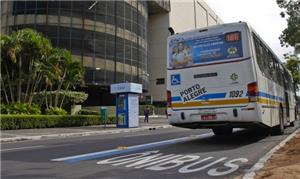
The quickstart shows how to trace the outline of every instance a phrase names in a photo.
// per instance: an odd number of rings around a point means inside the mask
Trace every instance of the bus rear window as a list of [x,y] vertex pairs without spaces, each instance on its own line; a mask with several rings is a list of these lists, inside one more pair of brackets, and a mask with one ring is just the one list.
[[242,42],[241,37],[241,32],[235,30],[234,32],[215,34],[207,36],[195,36],[195,37],[172,39],[169,43],[169,57],[168,62],[170,68],[182,68],[190,66],[194,66],[203,63],[239,58],[243,56]]

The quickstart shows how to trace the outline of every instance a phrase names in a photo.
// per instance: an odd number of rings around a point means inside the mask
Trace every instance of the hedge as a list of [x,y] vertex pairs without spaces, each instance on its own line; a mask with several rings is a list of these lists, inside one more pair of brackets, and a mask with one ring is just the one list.
[[[1,115],[1,130],[21,129],[40,128],[62,127],[80,126],[97,125],[104,124],[104,121],[99,118],[101,117],[94,115]],[[108,119],[107,124],[111,124],[116,123],[116,118],[113,116],[109,116]]]
[[86,109],[82,109],[77,113],[80,115],[100,115],[100,113],[96,111]]

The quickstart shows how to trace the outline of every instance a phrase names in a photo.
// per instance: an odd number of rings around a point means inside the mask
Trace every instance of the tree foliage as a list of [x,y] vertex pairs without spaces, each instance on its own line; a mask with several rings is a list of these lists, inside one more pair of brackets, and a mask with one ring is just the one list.
[[[45,92],[45,102],[47,108],[51,107],[62,107],[66,96],[69,93],[61,93],[62,90],[68,91],[69,89],[74,87],[82,82],[83,74],[83,70],[81,64],[78,62],[73,60],[70,52],[64,49],[53,48],[51,54],[47,62],[43,65],[42,69],[45,79],[46,86],[44,92],[48,90],[49,91],[53,91],[55,95],[54,99],[50,95],[48,99],[48,95]],[[62,99],[58,97],[62,94]]]
[[[66,91],[63,90],[59,91],[46,91],[35,93],[34,100],[34,101],[36,104],[45,105],[49,107],[50,106],[55,106],[49,102],[56,100],[55,99],[58,92],[58,101],[60,102],[59,105],[60,108],[64,108],[67,105],[75,104],[84,102],[87,98],[88,96],[89,95],[83,92],[71,91]],[[47,99],[47,100],[44,99],[48,98]]]
[[283,31],[279,38],[282,46],[287,46],[289,45],[295,47],[296,44],[300,42],[300,2],[299,0],[277,0],[277,3],[279,7],[285,9],[285,12],[281,12],[281,16],[284,17],[287,15],[287,28],[283,30]]
[[83,70],[81,64],[77,61],[73,59],[71,53],[65,49],[53,48],[49,40],[39,33],[31,29],[24,29],[14,32],[10,35],[1,36],[1,74],[0,78],[1,82],[1,97],[7,104],[21,102],[31,104],[33,100],[34,95],[38,92],[54,91],[55,95],[54,98],[45,96],[45,100],[48,108],[53,107],[61,107],[64,102],[67,93],[63,93],[63,96],[59,99],[60,91],[67,91],[75,88],[75,86],[81,83],[83,78]]
[[287,60],[285,64],[284,62],[285,67],[291,72],[293,79],[294,82],[299,85],[300,84],[299,77],[298,64],[297,66],[298,61],[296,56],[292,55],[291,55],[287,57],[286,56]]
[[42,76],[40,68],[40,64],[46,61],[50,52],[52,47],[50,41],[37,32],[33,30],[29,29],[25,29],[14,32],[8,36],[2,36],[1,39],[1,89],[5,99],[6,103],[23,102],[27,102],[31,104],[34,92],[35,92],[41,83],[42,79]]

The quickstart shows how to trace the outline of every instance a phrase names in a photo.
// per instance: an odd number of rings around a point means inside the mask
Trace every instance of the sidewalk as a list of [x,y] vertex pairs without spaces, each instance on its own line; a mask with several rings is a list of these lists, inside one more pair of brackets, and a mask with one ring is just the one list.
[[291,140],[286,143],[283,147],[273,154],[269,161],[267,161],[266,165],[259,171],[255,177],[255,179],[278,179],[291,178],[296,179],[300,178],[300,133],[297,133]]
[[55,128],[30,129],[8,130],[1,130],[1,142],[10,142],[28,140],[37,140],[49,138],[67,137],[84,136],[104,134],[109,134],[127,132],[132,132],[145,130],[149,130],[163,128],[168,128],[173,127],[167,123],[168,121],[165,116],[150,116],[149,123],[144,123],[143,118],[144,117],[140,117],[139,126],[138,128],[116,128],[115,124],[106,125],[106,126],[102,125],[88,126],[75,127]]

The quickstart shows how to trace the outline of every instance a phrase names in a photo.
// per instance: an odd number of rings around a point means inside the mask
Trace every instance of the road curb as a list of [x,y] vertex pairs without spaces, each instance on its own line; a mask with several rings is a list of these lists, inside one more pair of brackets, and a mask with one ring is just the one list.
[[170,128],[174,126],[168,125],[162,125],[160,126],[146,126],[138,128],[119,129],[110,130],[106,131],[97,131],[79,132],[70,133],[56,134],[50,134],[35,136],[25,136],[17,137],[5,138],[1,138],[0,141],[1,143],[12,142],[28,140],[37,140],[54,138],[61,137],[61,138],[66,137],[70,137],[89,136],[101,134],[114,134],[121,133],[134,132],[146,130]]
[[254,179],[255,176],[258,171],[264,167],[265,163],[269,160],[272,155],[282,147],[297,134],[300,130],[300,128],[299,128],[291,134],[277,145],[271,149],[271,150],[258,160],[258,162],[253,165],[246,173],[243,177],[243,179]]

